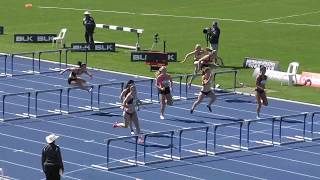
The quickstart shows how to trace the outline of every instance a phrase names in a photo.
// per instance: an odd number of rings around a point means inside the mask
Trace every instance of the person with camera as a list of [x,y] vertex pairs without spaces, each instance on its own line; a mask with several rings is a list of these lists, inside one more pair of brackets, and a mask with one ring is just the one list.
[[218,26],[218,22],[216,21],[214,21],[212,25],[212,27],[207,30],[208,39],[211,45],[211,48],[217,52],[218,52],[218,46],[220,34],[220,28]]
[[89,16],[92,14],[88,11],[86,11],[84,12],[85,18],[83,18],[83,24],[85,28],[85,38],[86,42],[90,49],[95,49],[94,38],[93,40],[93,35],[96,25],[95,21],[94,21],[93,17]]

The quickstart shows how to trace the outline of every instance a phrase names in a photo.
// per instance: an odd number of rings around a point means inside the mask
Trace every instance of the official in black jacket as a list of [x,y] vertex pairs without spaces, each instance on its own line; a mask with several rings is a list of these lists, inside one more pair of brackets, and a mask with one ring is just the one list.
[[55,144],[55,140],[59,138],[59,136],[56,136],[55,134],[51,134],[45,138],[48,144],[43,148],[42,153],[42,164],[43,172],[44,172],[46,176],[46,180],[60,180],[60,175],[62,175],[64,171],[64,168],[60,150],[60,147]]
[[83,24],[85,28],[85,39],[88,46],[89,44],[90,49],[94,49],[95,47],[94,42],[93,35],[96,25],[95,21],[94,21],[93,17],[89,16],[92,14],[88,11],[85,11],[84,13],[85,17],[83,19]]

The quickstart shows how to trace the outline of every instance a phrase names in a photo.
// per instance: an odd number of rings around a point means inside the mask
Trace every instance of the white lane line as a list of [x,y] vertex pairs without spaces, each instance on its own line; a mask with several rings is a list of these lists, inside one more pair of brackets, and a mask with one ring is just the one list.
[[262,20],[259,22],[265,22],[274,20],[285,19],[293,17],[303,16],[307,15],[320,13],[319,9],[318,11],[314,11],[300,14],[296,14],[285,16],[273,18]]
[[305,24],[297,23],[292,23],[286,22],[288,23],[282,22],[273,22],[269,21],[271,22],[267,21],[269,22],[262,22],[268,24],[273,24],[288,25],[302,26],[313,27],[320,27],[320,24],[307,24],[303,23]]
[[37,8],[44,9],[51,9],[70,10],[80,11],[89,10],[95,12],[104,12],[109,13],[126,14],[134,15],[147,16],[166,17],[182,18],[193,19],[216,20],[223,21],[239,22],[252,23],[264,23],[268,24],[270,23],[282,25],[293,25],[300,26],[315,27],[319,27],[320,25],[314,24],[306,24],[292,23],[272,22],[266,19],[266,20],[259,21],[240,19],[223,18],[215,17],[211,17],[193,16],[173,15],[169,14],[165,14],[147,13],[137,13],[129,12],[113,11],[105,10],[85,9],[78,8],[62,7],[48,7],[40,6]]
[[137,13],[127,12],[118,11],[102,10],[86,9],[77,8],[63,7],[51,7],[39,6],[39,8],[46,9],[54,9],[69,10],[83,11],[87,11],[88,10],[94,12],[105,12],[110,13],[125,14],[131,14],[133,15]]

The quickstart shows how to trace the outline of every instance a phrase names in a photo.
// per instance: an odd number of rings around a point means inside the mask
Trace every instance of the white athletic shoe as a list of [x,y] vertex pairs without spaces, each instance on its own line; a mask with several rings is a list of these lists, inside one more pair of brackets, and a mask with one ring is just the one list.
[[88,91],[90,94],[92,92],[93,88],[91,87]]
[[162,115],[160,115],[160,119],[163,120],[166,118]]
[[131,130],[131,135],[135,135],[135,134],[134,130]]

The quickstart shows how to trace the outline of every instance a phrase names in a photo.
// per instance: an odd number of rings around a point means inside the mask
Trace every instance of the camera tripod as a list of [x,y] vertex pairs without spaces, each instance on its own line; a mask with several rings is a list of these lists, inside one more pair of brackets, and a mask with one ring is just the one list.
[[152,46],[150,50],[156,49],[159,41],[160,39],[158,33],[156,33],[153,38],[154,40]]

